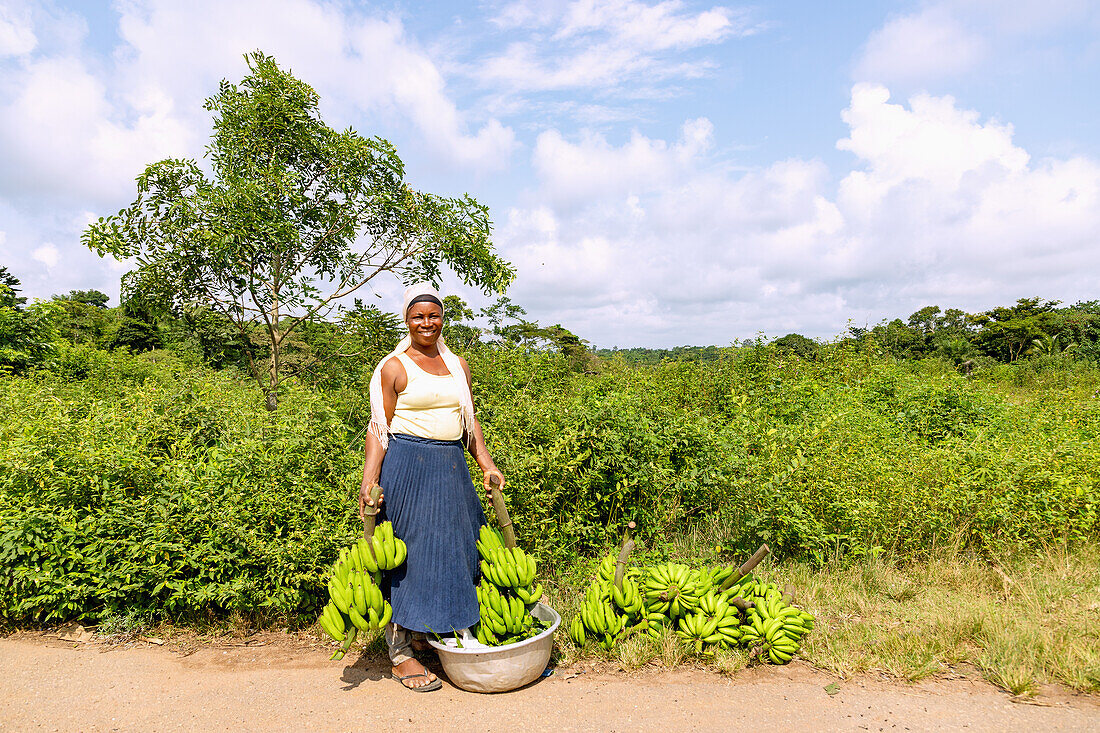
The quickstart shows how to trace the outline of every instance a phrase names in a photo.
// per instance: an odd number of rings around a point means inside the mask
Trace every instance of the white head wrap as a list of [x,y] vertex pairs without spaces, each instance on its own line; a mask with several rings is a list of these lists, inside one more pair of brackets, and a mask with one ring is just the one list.
[[[406,335],[391,353],[380,361],[373,373],[369,388],[371,408],[371,419],[368,431],[376,437],[384,450],[388,447],[389,426],[384,407],[381,377],[383,367],[388,360],[406,351],[412,344],[411,335]],[[472,441],[474,421],[474,414],[469,384],[459,359],[446,345],[441,336],[437,342],[437,347],[448,370],[459,388],[459,394],[461,423],[468,440]],[[408,310],[413,300],[422,295],[429,295],[435,297],[442,305],[443,299],[435,288],[429,283],[419,283],[406,288],[401,314],[402,320],[406,319]]]

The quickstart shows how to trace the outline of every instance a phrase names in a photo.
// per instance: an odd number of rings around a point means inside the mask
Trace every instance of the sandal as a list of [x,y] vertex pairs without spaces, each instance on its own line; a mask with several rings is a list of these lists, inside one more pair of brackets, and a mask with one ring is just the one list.
[[407,680],[422,677],[427,679],[430,674],[426,671],[422,673],[412,674],[404,676],[396,676],[391,673],[391,677],[396,680],[404,687],[409,690],[416,692],[426,692],[440,689],[442,685],[441,680],[437,678],[425,685],[419,686],[410,686],[404,683]]

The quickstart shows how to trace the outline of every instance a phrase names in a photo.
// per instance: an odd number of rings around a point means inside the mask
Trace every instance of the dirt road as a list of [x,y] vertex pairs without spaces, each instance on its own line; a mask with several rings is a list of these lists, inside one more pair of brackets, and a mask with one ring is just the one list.
[[[388,667],[379,660],[350,657],[343,662],[329,662],[323,650],[290,643],[252,641],[258,646],[204,646],[189,654],[146,644],[121,648],[92,643],[74,644],[24,635],[0,640],[0,730],[114,731],[216,730],[251,731],[329,731],[415,729],[424,731],[479,730],[625,731],[742,730],[766,722],[770,730],[1100,730],[1100,699],[1051,689],[1034,704],[1013,703],[1008,695],[981,681],[970,679],[941,680],[914,685],[871,679],[840,681],[802,664],[745,670],[730,679],[699,670],[605,673],[579,668],[557,669],[553,675],[520,690],[498,695],[475,695],[448,686],[427,695],[408,692],[387,677]],[[823,688],[836,680],[841,690],[831,697]]]

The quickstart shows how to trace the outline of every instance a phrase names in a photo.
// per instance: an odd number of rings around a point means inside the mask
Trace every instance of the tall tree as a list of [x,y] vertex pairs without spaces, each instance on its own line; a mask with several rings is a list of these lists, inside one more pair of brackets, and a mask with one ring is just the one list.
[[66,295],[55,295],[51,298],[56,301],[68,301],[77,303],[81,303],[96,307],[101,309],[105,309],[109,300],[109,296],[97,290],[72,290]]
[[476,314],[463,299],[456,295],[449,295],[444,297],[444,323],[443,332],[447,342],[451,347],[466,350],[471,348],[480,342],[481,329],[464,322],[473,319]]
[[341,298],[357,291],[382,272],[393,273],[406,282],[422,279],[438,282],[444,266],[485,293],[503,292],[514,276],[514,269],[494,252],[488,209],[471,197],[447,198],[413,190],[404,180],[404,166],[390,142],[328,127],[318,115],[319,97],[311,87],[278,67],[274,59],[256,51],[246,57],[250,74],[238,85],[223,80],[216,95],[206,100],[205,109],[213,113],[213,135],[206,153],[213,175],[208,177],[194,160],[167,159],[148,166],[138,179],[138,197],[129,207],[88,227],[82,241],[101,255],[136,258],[137,268],[123,277],[123,297],[174,311],[201,304],[229,318],[247,344],[250,370],[265,393],[268,410],[277,409],[279,384],[294,368],[282,365],[282,351],[292,333],[306,322],[327,316]]
[[5,307],[12,308],[17,310],[26,303],[27,298],[19,296],[20,288],[21,284],[20,280],[10,273],[5,266],[0,266],[0,307]]
[[[502,341],[518,343],[524,338],[520,327],[523,322],[521,316],[526,315],[526,311],[520,306],[512,303],[509,297],[501,297],[495,302],[480,310],[480,315],[488,321],[494,334]],[[513,321],[513,323],[506,323],[506,321]]]
[[1033,347],[1036,340],[1059,335],[1062,318],[1057,309],[1059,301],[1044,301],[1040,297],[1018,299],[1015,305],[1007,307],[998,307],[971,317],[971,321],[980,328],[975,337],[975,342],[986,354],[1004,361],[1015,361]]

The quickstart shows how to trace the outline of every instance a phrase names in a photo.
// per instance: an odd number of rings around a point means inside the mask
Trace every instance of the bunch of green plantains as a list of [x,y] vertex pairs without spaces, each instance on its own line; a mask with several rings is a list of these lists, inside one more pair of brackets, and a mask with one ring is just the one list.
[[384,597],[381,588],[381,572],[395,569],[404,562],[407,550],[404,542],[394,536],[391,522],[385,522],[376,526],[368,539],[365,535],[349,547],[342,548],[328,583],[330,599],[318,621],[324,631],[343,646],[333,654],[332,660],[340,660],[355,641],[357,632],[382,629],[392,618],[392,607]]
[[478,641],[485,645],[496,646],[518,642],[535,635],[544,629],[545,625],[530,614],[530,609],[541,598],[543,591],[541,583],[535,585],[536,561],[517,546],[506,547],[505,539],[499,530],[482,525],[477,547],[481,557],[481,580],[477,588],[480,612],[480,618],[475,630]]
[[640,569],[628,569],[625,564],[634,543],[628,538],[618,556],[609,555],[602,561],[596,578],[587,590],[580,611],[570,624],[569,637],[578,648],[593,640],[607,651],[632,634],[641,632],[659,640],[668,629],[691,646],[697,654],[712,655],[716,648],[745,647],[760,659],[784,665],[799,651],[801,638],[813,628],[814,615],[791,604],[791,597],[781,592],[775,584],[758,580],[751,572],[769,551],[764,545],[742,566],[692,568],[679,563],[666,563]]

